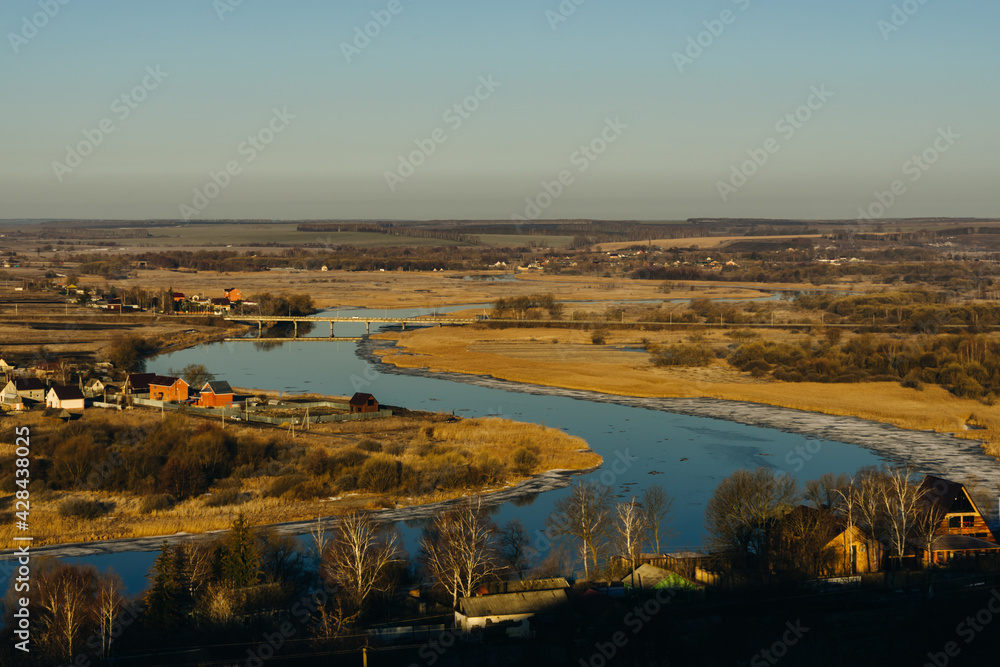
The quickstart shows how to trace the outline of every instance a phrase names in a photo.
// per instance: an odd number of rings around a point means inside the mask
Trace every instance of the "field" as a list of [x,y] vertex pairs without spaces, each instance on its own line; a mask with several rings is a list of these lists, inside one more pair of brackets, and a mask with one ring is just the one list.
[[749,242],[803,239],[818,239],[823,236],[817,234],[801,235],[749,236],[726,236],[667,238],[636,242],[618,242],[596,244],[595,249],[602,251],[617,251],[635,246],[660,246],[666,248],[688,248],[711,249],[721,248],[736,241],[745,241]]
[[[536,452],[533,471],[589,469],[600,465],[602,459],[581,439],[537,424],[524,424],[496,418],[456,420],[449,415],[405,412],[401,415],[379,420],[318,425],[292,439],[285,429],[263,429],[289,450],[284,459],[242,476],[219,480],[209,491],[167,507],[148,508],[145,501],[151,495],[99,490],[102,479],[113,477],[117,468],[132,465],[117,458],[85,462],[79,489],[59,490],[47,489],[36,479],[32,487],[31,520],[35,545],[205,532],[229,528],[235,511],[242,510],[258,525],[328,516],[356,508],[406,507],[509,487],[530,476],[515,466],[517,448],[530,447]],[[398,492],[376,493],[363,489],[310,499],[280,491],[283,479],[303,477],[287,457],[296,456],[306,467],[330,457],[362,454],[358,448],[374,441],[395,455],[378,454],[406,468],[448,465],[463,457],[477,461],[492,460],[499,477],[480,487],[461,484],[413,495]],[[122,432],[153,428],[161,421],[160,412],[140,410],[117,413],[93,409],[84,413],[83,420],[107,429],[107,423]],[[12,434],[14,426],[29,426],[33,442],[57,424],[33,412],[4,420],[3,434]],[[107,516],[85,519],[65,513],[65,502],[101,502],[114,507]],[[11,548],[13,496],[0,497],[0,514],[6,518],[0,526],[0,548]],[[231,425],[224,431],[234,438],[259,437],[259,429]],[[4,438],[0,447],[0,459],[14,455],[14,437]],[[214,420],[191,418],[200,424],[198,433],[216,425]],[[213,499],[224,494],[229,500],[221,504]]]
[[457,242],[430,238],[408,237],[370,232],[297,232],[295,223],[246,223],[241,224],[185,225],[174,227],[157,227],[149,229],[151,238],[137,240],[131,247],[146,248],[171,247],[184,248],[226,245],[241,246],[265,245],[275,243],[299,246],[314,243],[350,245],[366,247],[409,245],[407,246],[446,246],[461,245]]
[[[927,386],[921,391],[886,382],[839,384],[799,382],[790,383],[754,378],[718,359],[707,367],[655,367],[650,363],[648,354],[635,351],[642,343],[640,336],[661,344],[684,342],[691,332],[657,332],[607,331],[605,346],[591,344],[589,332],[551,329],[477,329],[467,328],[426,329],[378,336],[396,340],[399,348],[383,355],[383,361],[402,367],[485,375],[511,381],[637,397],[701,397],[753,402],[833,415],[849,415],[915,430],[932,430],[986,441],[986,452],[1000,458],[1000,405],[989,406],[975,400],[958,398],[939,386]],[[725,344],[723,331],[699,333],[701,344]],[[804,334],[781,334],[787,343]]]

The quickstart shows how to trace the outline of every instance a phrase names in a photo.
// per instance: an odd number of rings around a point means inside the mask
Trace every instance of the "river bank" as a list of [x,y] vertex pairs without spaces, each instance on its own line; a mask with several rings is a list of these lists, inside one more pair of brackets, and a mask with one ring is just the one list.
[[[746,401],[737,401],[712,398],[650,397],[621,396],[594,391],[541,385],[500,379],[487,375],[404,367],[383,360],[383,353],[397,348],[397,341],[367,338],[357,345],[357,354],[383,373],[427,377],[528,394],[564,397],[722,420],[802,435],[814,441],[801,451],[793,450],[781,459],[765,462],[781,470],[796,472],[822,448],[824,441],[836,441],[860,446],[896,463],[907,464],[922,472],[960,481],[972,479],[992,490],[1000,486],[1000,462],[983,452],[981,441],[965,438],[956,438],[953,433],[909,430],[890,424],[847,415],[828,414]],[[992,502],[985,510],[992,525],[997,525],[1000,515]],[[420,361],[438,366],[439,359],[427,358]]]

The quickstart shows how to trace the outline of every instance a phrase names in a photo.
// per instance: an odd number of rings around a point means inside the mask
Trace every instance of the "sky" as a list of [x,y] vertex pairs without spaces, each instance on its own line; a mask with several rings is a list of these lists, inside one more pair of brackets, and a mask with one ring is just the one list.
[[707,1],[483,0],[4,0],[0,7],[0,218],[219,219],[611,219],[680,220],[692,217],[879,218],[926,216],[998,216],[995,177],[1000,166],[1000,134],[997,130],[1000,4],[989,0],[711,0]]

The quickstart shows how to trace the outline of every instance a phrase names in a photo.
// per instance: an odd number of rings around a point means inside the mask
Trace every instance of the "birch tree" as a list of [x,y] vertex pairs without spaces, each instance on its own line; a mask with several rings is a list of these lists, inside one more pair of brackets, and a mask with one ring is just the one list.
[[372,594],[390,589],[391,583],[388,573],[391,565],[401,559],[397,533],[393,530],[385,530],[372,520],[369,514],[355,511],[340,518],[333,531],[333,538],[325,552],[323,563],[325,574],[341,585],[342,589],[356,609],[363,610]]
[[494,577],[502,570],[497,551],[497,534],[496,527],[483,510],[481,501],[478,497],[465,503],[458,509],[447,512],[434,521],[424,532],[420,542],[420,560],[429,573],[452,597],[452,605],[457,604],[458,597],[469,597],[481,583]]
[[655,484],[647,487],[643,492],[641,499],[642,506],[644,513],[646,529],[649,542],[654,545],[657,554],[661,554],[661,538],[673,536],[673,532],[666,528],[674,500],[661,485]]
[[557,539],[579,540],[585,572],[585,576],[589,577],[588,553],[595,569],[599,568],[599,554],[608,536],[612,518],[611,495],[611,488],[596,483],[577,483],[572,489],[570,494],[556,501],[553,511],[546,520],[550,535]]

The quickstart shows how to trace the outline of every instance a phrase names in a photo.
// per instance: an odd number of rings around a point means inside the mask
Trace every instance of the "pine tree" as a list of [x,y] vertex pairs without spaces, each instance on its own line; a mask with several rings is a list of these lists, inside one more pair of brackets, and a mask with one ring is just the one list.
[[165,540],[160,553],[154,564],[150,578],[154,581],[145,598],[147,623],[152,627],[168,632],[173,632],[182,626],[182,614],[178,604],[176,567],[173,553]]
[[249,523],[242,512],[233,522],[230,535],[223,549],[222,558],[222,573],[225,584],[231,588],[241,588],[255,585],[258,579],[259,569],[256,542]]

